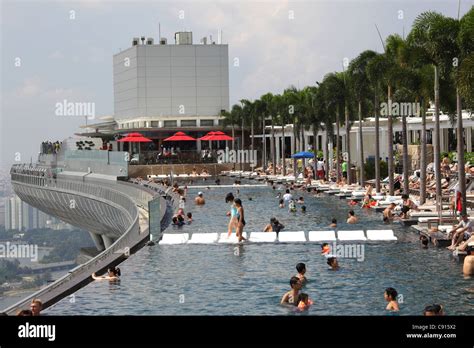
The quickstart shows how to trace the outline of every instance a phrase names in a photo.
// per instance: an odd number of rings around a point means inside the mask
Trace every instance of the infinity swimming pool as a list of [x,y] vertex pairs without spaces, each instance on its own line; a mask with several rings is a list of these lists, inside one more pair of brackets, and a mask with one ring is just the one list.
[[[360,262],[355,259],[339,259],[341,270],[332,272],[327,265],[319,243],[272,243],[233,245],[157,245],[144,248],[120,265],[122,276],[119,284],[110,284],[105,281],[96,281],[75,293],[73,298],[66,298],[44,312],[50,315],[386,315],[383,295],[385,288],[394,286],[402,299],[400,315],[420,315],[425,305],[442,302],[448,315],[474,315],[474,279],[462,276],[462,265],[453,260],[446,250],[431,247],[427,250],[420,249],[416,233],[397,224],[389,226],[382,224],[381,214],[355,207],[355,213],[361,217],[358,225],[345,225],[347,212],[351,209],[344,200],[334,197],[318,197],[299,191],[293,192],[294,197],[304,196],[307,213],[289,213],[287,209],[278,209],[277,191],[267,187],[242,187],[238,195],[236,188],[189,189],[186,210],[193,213],[194,223],[179,228],[171,226],[166,232],[226,232],[228,220],[226,214],[228,207],[224,201],[225,193],[232,192],[242,200],[246,215],[246,231],[261,231],[273,215],[290,231],[325,230],[333,217],[338,219],[339,229],[393,229],[399,241],[365,243],[364,261]],[[295,266],[298,262],[306,263],[308,283],[303,292],[308,293],[315,303],[309,310],[301,313],[278,304],[282,295],[289,290],[289,279],[296,273]],[[203,191],[207,203],[203,206],[196,206],[192,202],[198,191]]]

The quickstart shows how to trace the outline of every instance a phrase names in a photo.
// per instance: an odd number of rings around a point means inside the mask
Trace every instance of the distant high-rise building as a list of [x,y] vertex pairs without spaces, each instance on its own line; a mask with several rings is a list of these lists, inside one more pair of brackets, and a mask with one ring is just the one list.
[[59,220],[48,215],[34,207],[31,206],[24,202],[16,195],[4,199],[4,210],[5,230],[14,230],[25,231],[33,229],[48,227],[54,229],[69,229],[72,227]]

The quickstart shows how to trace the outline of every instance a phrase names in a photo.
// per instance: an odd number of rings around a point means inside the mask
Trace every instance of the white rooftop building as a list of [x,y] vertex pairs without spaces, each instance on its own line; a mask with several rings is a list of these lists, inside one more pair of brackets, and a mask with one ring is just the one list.
[[118,129],[199,127],[200,126],[208,127],[217,126],[221,110],[229,110],[229,90],[228,45],[224,44],[207,43],[207,38],[202,39],[200,44],[193,44],[192,32],[177,32],[175,36],[175,44],[168,44],[166,39],[162,39],[156,44],[152,38],[133,38],[131,47],[113,56],[114,110],[114,117]]

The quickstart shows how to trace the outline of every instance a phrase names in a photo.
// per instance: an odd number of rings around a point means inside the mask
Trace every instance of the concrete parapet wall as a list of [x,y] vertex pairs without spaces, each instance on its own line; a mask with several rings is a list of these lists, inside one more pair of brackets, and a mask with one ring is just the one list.
[[[223,171],[233,170],[234,166],[238,170],[240,170],[240,164],[224,163],[219,164],[215,163],[209,163],[207,164],[177,164],[155,165],[130,165],[128,169],[129,177],[145,177],[148,175],[168,175],[172,172],[175,174],[191,174],[194,167],[199,174],[205,168],[210,174],[214,176],[219,174]],[[250,164],[246,163],[242,165],[242,170],[250,170]]]

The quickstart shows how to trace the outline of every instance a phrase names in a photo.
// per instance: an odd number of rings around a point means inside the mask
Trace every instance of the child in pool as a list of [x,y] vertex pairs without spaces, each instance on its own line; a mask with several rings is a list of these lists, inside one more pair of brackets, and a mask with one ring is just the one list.
[[298,309],[303,310],[305,310],[309,308],[313,303],[313,302],[306,293],[301,293],[298,298]]
[[305,278],[306,269],[306,265],[303,263],[298,263],[296,266],[297,273],[296,277],[301,281],[302,285],[306,284],[307,280],[306,276]]
[[322,251],[321,249],[321,254],[326,255],[330,253],[330,247],[328,243],[323,243],[321,247]]
[[386,289],[384,293],[384,297],[385,299],[388,303],[386,307],[386,310],[393,311],[399,311],[399,305],[397,301],[397,297],[398,293],[395,289],[390,287]]
[[289,203],[289,212],[295,212],[297,211],[295,203],[293,200],[290,200]]

